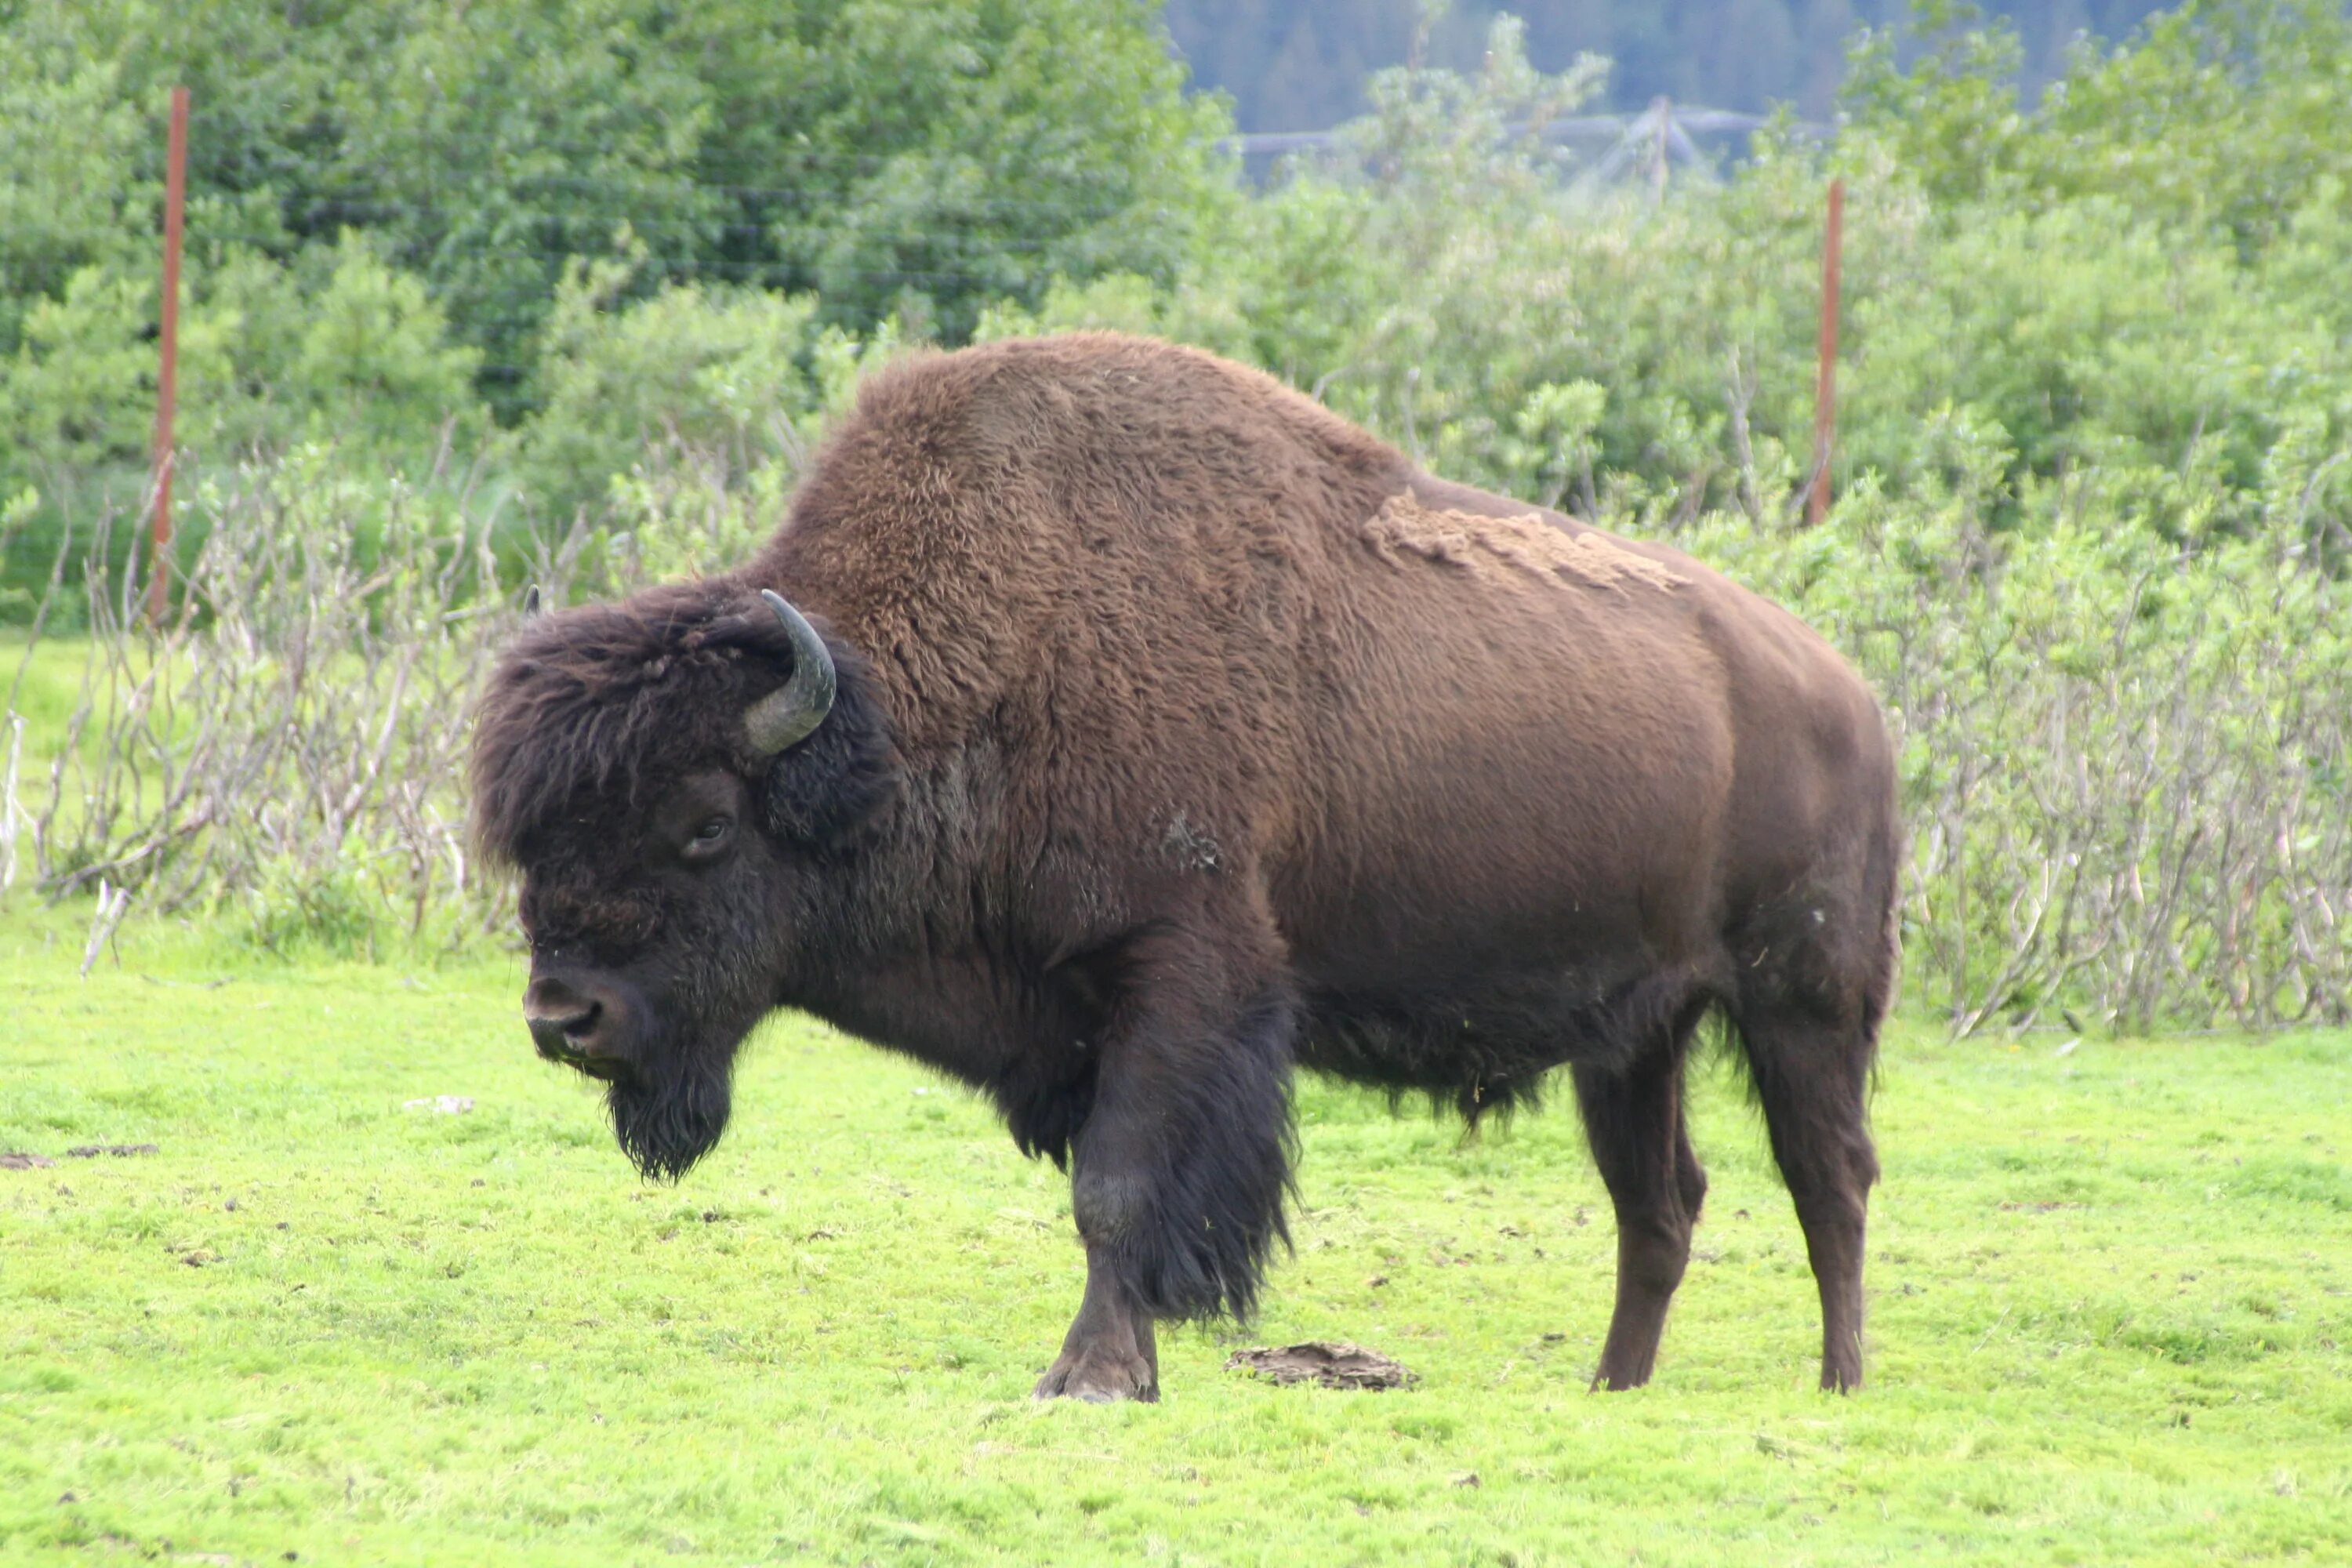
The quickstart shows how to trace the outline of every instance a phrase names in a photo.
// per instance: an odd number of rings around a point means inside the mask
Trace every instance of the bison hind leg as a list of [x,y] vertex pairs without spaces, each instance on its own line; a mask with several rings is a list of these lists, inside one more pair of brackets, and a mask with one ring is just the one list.
[[1892,989],[1893,950],[1856,930],[1841,952],[1831,940],[1790,942],[1786,957],[1747,965],[1731,1020],[1773,1151],[1802,1228],[1822,1308],[1822,1388],[1841,1393],[1862,1384],[1863,1283],[1867,1200],[1879,1169],[1867,1121],[1867,1100],[1880,1028]]
[[1651,1377],[1671,1300],[1686,1268],[1693,1231],[1707,1188],[1705,1172],[1689,1142],[1683,1094],[1684,1066],[1691,1037],[1711,1004],[1705,994],[1690,994],[1629,1063],[1579,1064],[1571,1069],[1589,1142],[1614,1208],[1618,1231],[1618,1272],[1615,1306],[1592,1386],[1614,1390],[1638,1387]]

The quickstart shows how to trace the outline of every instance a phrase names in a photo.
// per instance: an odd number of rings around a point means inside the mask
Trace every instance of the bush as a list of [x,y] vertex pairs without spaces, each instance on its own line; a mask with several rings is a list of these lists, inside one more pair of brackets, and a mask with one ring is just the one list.
[[[445,947],[506,927],[508,889],[470,865],[459,791],[473,696],[511,621],[483,517],[445,510],[402,485],[360,485],[326,448],[309,447],[198,486],[191,508],[207,522],[172,619],[156,628],[136,615],[137,580],[113,584],[94,563],[76,588],[89,624],[76,699],[59,733],[36,737],[36,757],[47,765],[16,809],[33,882],[51,897],[108,887],[152,912],[243,916],[255,942],[276,950],[312,942],[340,952],[377,953],[387,942]],[[542,560],[538,575],[562,592],[566,559]]]
[[[471,388],[478,354],[449,342],[446,319],[418,280],[385,266],[356,234],[288,268],[253,250],[229,247],[206,258],[192,257],[184,275],[175,485],[184,496],[208,474],[306,442],[332,451],[346,473],[427,481],[454,451],[478,450],[490,428],[487,411]],[[40,500],[16,552],[0,564],[0,591],[30,592],[70,526],[94,540],[93,519],[142,510],[151,490],[158,362],[151,332],[158,287],[151,265],[88,265],[68,278],[62,296],[34,304],[0,389],[0,489],[31,487]],[[136,530],[115,529],[104,568],[119,582]],[[191,550],[202,543],[201,512],[178,525]],[[79,625],[79,603],[59,605],[64,626]],[[0,602],[0,619],[20,616]]]
[[630,273],[615,265],[570,269],[558,290],[539,377],[547,401],[520,445],[519,474],[540,504],[557,516],[601,507],[612,497],[614,481],[661,453],[707,459],[707,481],[721,489],[740,484],[775,463],[795,461],[803,450],[802,426],[814,412],[821,394],[806,370],[816,341],[815,301],[746,289],[677,284],[627,308],[615,308]]
[[560,280],[571,265],[636,258],[642,295],[668,281],[822,293],[828,320],[861,335],[893,315],[952,340],[968,333],[980,308],[1003,297],[1034,305],[1053,279],[1132,270],[1168,281],[1182,268],[1200,214],[1232,199],[1212,145],[1231,125],[1217,100],[1188,98],[1152,7],[1120,0],[709,0],[686,7],[651,0],[409,0],[289,6],[87,0],[0,9],[0,121],[16,130],[0,154],[0,354],[13,350],[12,316],[80,268],[152,254],[163,106],[173,83],[191,88],[190,253],[235,243],[290,267],[356,227],[385,263],[423,281],[475,357],[481,394],[511,424],[541,405],[530,374]]
[[1814,532],[1760,534],[1738,517],[1713,513],[1681,542],[1810,620],[1854,658],[1885,700],[1901,743],[1903,800],[1912,843],[1903,915],[1908,984],[1963,1033],[1992,1022],[2018,1027],[2074,1015],[2119,1032],[2225,1021],[2252,1026],[2352,1020],[2352,594],[2311,565],[2308,536],[2290,512],[2252,537],[2191,552],[2101,492],[2095,474],[2047,501],[2054,515],[2003,536],[1989,530],[1984,493],[1962,486],[1939,500],[1892,500],[1865,486]]

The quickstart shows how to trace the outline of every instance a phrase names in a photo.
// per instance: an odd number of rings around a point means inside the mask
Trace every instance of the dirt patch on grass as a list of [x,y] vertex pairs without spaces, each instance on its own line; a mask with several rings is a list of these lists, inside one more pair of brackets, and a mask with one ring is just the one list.
[[1228,1370],[1241,1370],[1284,1385],[1311,1381],[1334,1389],[1381,1390],[1410,1386],[1418,1381],[1417,1375],[1391,1358],[1350,1343],[1336,1342],[1309,1342],[1281,1348],[1259,1347],[1234,1352],[1225,1363]]
[[158,1144],[148,1142],[136,1144],[86,1145],[68,1148],[66,1152],[67,1157],[87,1159],[103,1156],[126,1157],[155,1153],[159,1152]]
[[0,1152],[0,1170],[18,1170],[50,1167],[54,1165],[54,1161],[37,1154],[17,1152]]

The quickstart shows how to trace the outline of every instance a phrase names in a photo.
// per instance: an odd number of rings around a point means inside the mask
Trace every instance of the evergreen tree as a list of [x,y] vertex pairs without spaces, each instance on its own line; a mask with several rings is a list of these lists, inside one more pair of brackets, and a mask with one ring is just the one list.
[[[1505,11],[1524,20],[1530,58],[1539,68],[1559,71],[1585,51],[1608,57],[1616,65],[1605,103],[1619,110],[1637,110],[1656,96],[1753,112],[1786,100],[1811,118],[1830,113],[1843,70],[1844,52],[1857,27],[1900,26],[1915,8],[1906,0],[1462,0],[1427,22],[1425,0],[1166,0],[1167,25],[1201,85],[1230,93],[1240,127],[1251,132],[1319,129],[1366,111],[1362,85],[1370,69],[1406,62],[1419,38],[1425,64],[1475,70],[1490,18]],[[2021,40],[2020,83],[2030,93],[2063,71],[2068,50],[2082,34],[2119,40],[2158,9],[2162,0],[1992,0],[1979,8],[2013,23]]]

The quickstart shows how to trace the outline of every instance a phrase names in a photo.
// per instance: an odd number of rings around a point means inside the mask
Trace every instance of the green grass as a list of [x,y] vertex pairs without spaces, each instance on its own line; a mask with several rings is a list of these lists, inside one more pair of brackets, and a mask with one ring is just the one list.
[[56,753],[79,698],[85,661],[90,649],[89,639],[45,637],[27,652],[27,636],[23,628],[0,627],[0,702],[14,697],[14,711],[26,721],[26,773],[44,772]]
[[[1081,1264],[1055,1173],[1020,1161],[982,1103],[905,1064],[798,1019],[768,1028],[745,1062],[734,1131],[679,1188],[643,1186],[611,1146],[588,1089],[532,1059],[516,1016],[516,965],[273,967],[150,923],[79,981],[80,919],[16,913],[0,921],[0,1147],[57,1156],[55,1168],[0,1172],[0,1561],[486,1563],[2343,1563],[2352,1549],[2352,1038],[1944,1045],[1923,1028],[1894,1031],[1874,1112],[1886,1173],[1873,1213],[1869,1389],[1846,1400],[1814,1393],[1817,1316],[1800,1237],[1736,1079],[1712,1068],[1696,1084],[1698,1141],[1716,1184],[1654,1384],[1625,1396],[1584,1392],[1608,1307],[1613,1240],[1606,1205],[1564,1107],[1465,1145],[1455,1129],[1323,1084],[1304,1089],[1298,1241],[1252,1335],[1166,1334],[1159,1407],[1035,1406],[1025,1396],[1076,1302]],[[1403,1359],[1421,1384],[1384,1395],[1272,1388],[1221,1370],[1234,1343],[1352,1339]],[[152,1156],[69,1160],[71,1144],[144,1142]],[[475,1098],[460,1116],[402,1108],[439,1093]]]

